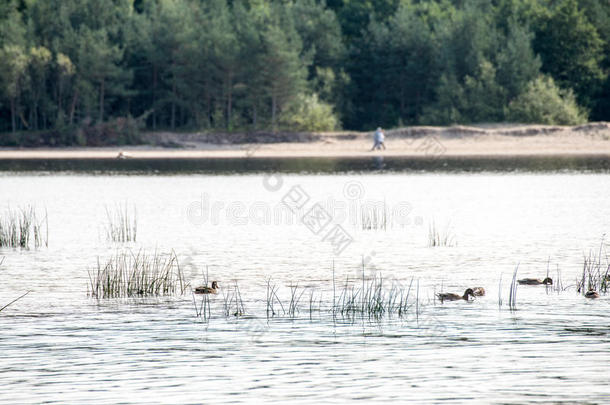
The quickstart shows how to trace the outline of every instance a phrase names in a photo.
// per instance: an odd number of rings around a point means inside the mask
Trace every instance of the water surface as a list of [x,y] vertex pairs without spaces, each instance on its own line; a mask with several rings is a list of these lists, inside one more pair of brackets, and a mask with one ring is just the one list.
[[[473,162],[426,171],[429,167],[400,167],[391,162],[381,171],[342,161],[317,171],[311,162],[273,162],[244,172],[231,166],[211,167],[215,162],[128,162],[129,167],[117,168],[115,161],[110,175],[104,162],[92,163],[87,170],[77,166],[20,167],[0,174],[1,207],[35,204],[39,212],[49,212],[49,247],[37,250],[2,249],[0,300],[4,304],[28,289],[32,292],[0,314],[1,403],[198,403],[297,402],[396,401],[464,403],[609,402],[610,375],[609,298],[587,301],[570,288],[582,270],[582,255],[597,247],[610,226],[610,177],[605,162],[547,163],[477,168]],[[238,283],[248,316],[224,318],[222,294],[213,298],[209,324],[196,318],[191,295],[169,297],[96,300],[87,296],[88,272],[107,257],[124,248],[168,251],[174,248],[190,281],[199,285],[206,267],[211,279],[219,280],[226,294]],[[365,277],[382,276],[386,286],[419,283],[420,315],[346,318],[332,316],[332,264],[339,290],[348,278],[357,286],[365,259]],[[310,197],[304,211],[318,201],[354,240],[339,256],[330,243],[283,210],[281,201],[295,186]],[[137,207],[138,242],[125,245],[105,240],[106,207],[126,202]],[[518,287],[518,311],[498,307],[499,283],[505,301],[510,277],[517,264],[522,277],[560,276],[568,290],[560,293],[540,287]],[[267,278],[279,287],[280,298],[288,303],[291,283],[307,289],[296,317],[265,318]],[[489,294],[473,302],[439,303],[433,296],[438,291],[462,292],[467,286],[484,286]],[[361,208],[375,205],[391,211],[384,230],[362,230]],[[453,236],[454,247],[427,247],[430,223]],[[309,313],[310,290],[317,302]]]

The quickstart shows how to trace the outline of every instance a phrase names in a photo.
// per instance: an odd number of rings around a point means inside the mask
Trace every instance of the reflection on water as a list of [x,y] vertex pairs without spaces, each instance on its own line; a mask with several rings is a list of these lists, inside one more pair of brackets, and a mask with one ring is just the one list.
[[[375,173],[291,174],[311,170],[311,162],[268,161],[282,172],[283,188],[275,192],[264,187],[261,165],[253,173],[225,174],[237,170],[217,161],[159,161],[97,162],[90,170],[116,169],[124,163],[141,173],[157,169],[166,175],[124,173],[41,176],[39,172],[4,173],[0,178],[0,205],[15,207],[30,203],[47,210],[49,218],[49,248],[37,250],[0,249],[6,259],[0,267],[0,305],[28,290],[32,292],[0,314],[1,376],[0,403],[200,403],[301,402],[394,401],[468,403],[609,402],[610,329],[608,325],[610,298],[589,301],[576,294],[572,285],[582,270],[582,253],[599,246],[601,236],[610,229],[610,178],[604,161],[575,162],[567,173],[517,167],[514,174],[487,167],[482,173],[468,174],[475,164],[434,173],[419,173],[420,168],[396,169],[397,162],[387,158],[370,164],[388,171],[383,177]],[[188,280],[201,285],[204,272],[221,281],[221,293],[211,298],[211,320],[206,324],[196,317],[192,296],[95,300],[87,297],[88,271],[123,247],[165,252],[174,249]],[[419,296],[419,308],[402,317],[332,316],[333,294],[339,296],[345,285],[358,287],[363,258],[367,258],[365,276],[382,275],[387,290],[395,283],[407,288],[414,279],[410,301]],[[333,220],[346,228],[355,241],[340,256],[334,256],[331,247],[299,221],[277,222],[265,215],[265,207],[276,207],[290,185],[298,185],[310,195],[311,203],[332,201],[345,215],[333,210]],[[127,201],[138,208],[138,242],[125,245],[105,241],[106,206]],[[359,203],[379,200],[389,207],[409,203],[404,222],[389,221],[385,230],[365,230],[351,215],[360,218]],[[548,269],[554,279],[559,273],[567,290],[561,293],[538,286],[518,286],[516,312],[506,309],[508,283],[518,262],[520,277],[544,277]],[[287,308],[291,298],[291,284],[304,293],[293,318],[282,315],[266,319],[267,279],[278,286],[278,296]],[[486,287],[487,295],[472,302],[439,303],[433,296],[438,291],[459,292],[478,285]],[[427,247],[428,225],[432,220],[455,235],[456,247]],[[223,317],[225,299],[237,281],[247,317]],[[209,201],[211,216],[194,221],[188,211],[204,195]],[[325,161],[326,170],[367,172],[361,163]],[[62,162],[47,170],[80,171],[77,161]],[[220,173],[205,174],[215,163]],[[506,303],[498,306],[499,289]],[[333,290],[332,263],[337,284]],[[359,187],[351,194],[347,185]]]
[[315,173],[390,171],[483,172],[510,172],[517,171],[540,172],[574,171],[581,172],[606,172],[610,170],[610,157],[594,156],[535,156],[467,157],[415,157],[403,158],[376,156],[369,158],[253,158],[247,159],[229,158],[189,159],[53,159],[46,160],[32,159],[0,159],[0,171],[96,172],[175,173],[246,173],[250,172]]

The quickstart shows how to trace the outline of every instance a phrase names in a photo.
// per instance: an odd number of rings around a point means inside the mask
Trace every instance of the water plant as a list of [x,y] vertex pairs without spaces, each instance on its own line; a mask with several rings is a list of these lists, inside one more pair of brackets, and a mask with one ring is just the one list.
[[377,206],[365,206],[361,207],[361,225],[363,230],[387,230],[388,217],[385,201],[383,207]]
[[517,280],[517,274],[519,265],[518,264],[514,271],[513,276],[510,287],[508,304],[511,311],[517,309],[516,304],[517,306],[516,296],[518,283]]
[[267,318],[272,317],[278,314],[275,310],[275,303],[279,304],[282,311],[285,315],[286,312],[282,303],[280,299],[277,294],[278,287],[275,284],[271,285],[271,278],[267,278],[266,301],[266,314]]
[[299,303],[302,297],[306,290],[305,288],[301,290],[300,295],[298,292],[298,282],[296,285],[290,284],[290,300],[288,308],[288,316],[293,317],[299,312]]
[[184,294],[190,286],[186,281],[178,263],[178,259],[174,251],[167,254],[163,254],[156,251],[151,255],[142,250],[135,252],[128,250],[124,251],[118,251],[115,255],[110,257],[102,264],[98,256],[97,268],[89,271],[89,295],[96,298],[112,298],[135,297],[158,296],[180,294]]
[[[201,303],[199,307],[197,305],[194,291],[191,288],[191,293],[193,298],[193,302],[196,313],[196,317],[202,317],[205,323],[209,320],[211,315],[210,300],[210,294],[200,294],[202,295],[201,299]],[[209,269],[206,265],[206,271],[203,275],[204,281],[204,285],[207,287],[209,278]]]
[[105,223],[107,239],[113,242],[135,242],[137,237],[137,211],[135,205],[131,211],[127,203],[123,205],[118,204],[113,208],[105,206],[107,222]]
[[14,303],[18,301],[30,293],[32,291],[27,291],[27,292],[18,297],[7,304],[5,305],[0,308],[0,312],[1,312],[8,307]]
[[14,210],[9,208],[0,217],[0,247],[8,247],[29,249],[32,243],[36,249],[43,246],[48,246],[48,217],[45,209],[45,215],[42,220],[38,220],[36,211],[33,206],[28,206]]
[[583,268],[581,277],[577,279],[576,284],[577,288],[577,292],[584,295],[590,290],[596,291],[599,293],[606,294],[610,289],[610,262],[604,249],[604,241],[603,238],[597,251],[590,250],[588,255],[583,257]]
[[500,310],[501,308],[503,303],[502,296],[502,275],[501,273],[498,288],[498,304]]
[[[396,314],[400,317],[406,316],[411,307],[415,306],[417,318],[419,315],[419,287],[417,292],[417,296],[414,303],[409,304],[409,299],[414,279],[412,277],[407,290],[399,283],[395,279],[389,289],[384,288],[384,280],[381,274],[374,274],[372,278],[366,278],[363,264],[361,280],[354,279],[350,280],[348,276],[335,304],[333,312],[345,317],[354,317],[358,314],[363,317],[367,317],[371,319],[378,319],[386,315]],[[357,280],[361,283],[361,287],[356,287]]]
[[440,230],[436,225],[435,221],[432,221],[429,226],[428,233],[428,247],[449,247],[456,246],[455,236],[450,230],[448,224],[444,230]]

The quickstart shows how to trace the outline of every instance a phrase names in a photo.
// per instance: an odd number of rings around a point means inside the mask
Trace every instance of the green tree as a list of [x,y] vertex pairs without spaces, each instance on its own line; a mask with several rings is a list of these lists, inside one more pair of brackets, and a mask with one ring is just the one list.
[[336,129],[338,125],[338,120],[331,105],[319,100],[317,94],[309,95],[301,94],[294,100],[282,114],[280,119],[282,126],[290,130],[305,131],[331,131]]
[[0,52],[0,94],[2,94],[4,99],[7,99],[10,105],[11,128],[13,133],[17,131],[17,123],[16,119],[18,115],[23,119],[23,115],[21,115],[20,97],[22,92],[23,82],[28,64],[28,56],[26,52],[22,47],[15,45],[4,45]]
[[533,33],[525,26],[520,24],[513,18],[508,25],[508,32],[506,36],[505,43],[500,49],[496,57],[497,69],[497,83],[504,88],[506,92],[507,102],[511,100],[522,93],[528,83],[532,80],[536,78],[540,71],[541,63],[540,58],[534,54],[532,47]]
[[43,115],[42,125],[46,127],[46,116],[49,111],[46,102],[48,98],[46,91],[47,82],[50,71],[52,59],[52,54],[46,47],[33,47],[29,49],[28,62],[28,73],[27,90],[29,105],[29,117],[30,127],[36,131],[39,127],[39,115]]
[[508,119],[514,122],[568,125],[573,125],[582,123],[587,120],[587,115],[578,105],[572,90],[562,90],[556,85],[551,77],[545,76],[540,76],[528,84],[524,92],[510,103],[508,111]]
[[[77,73],[81,80],[82,89],[87,89],[81,93],[88,94],[97,93],[97,104],[99,113],[98,118],[100,122],[104,121],[104,114],[107,94],[110,90],[114,93],[120,93],[124,88],[124,82],[129,80],[129,73],[123,70],[120,64],[123,56],[123,50],[117,45],[111,43],[107,32],[103,29],[93,31],[82,27],[78,35],[80,44],[78,51],[78,62]],[[90,108],[95,103],[91,100],[87,100]],[[91,92],[94,87],[96,90]]]
[[22,17],[16,6],[16,2],[12,0],[0,3],[0,101],[8,102],[10,111],[10,127],[14,133],[17,129],[17,124],[16,117],[19,112],[19,99],[21,95],[23,81],[28,62],[25,39],[25,27],[22,21]]
[[277,130],[277,118],[282,109],[302,91],[305,85],[307,64],[300,58],[302,45],[291,19],[279,5],[272,7],[269,22],[262,36],[262,44],[264,49],[261,72],[266,94],[270,102],[270,123],[273,130]]
[[597,31],[587,18],[582,10],[579,10],[577,0],[563,0],[555,9],[546,9],[540,18],[534,44],[535,51],[540,54],[542,61],[542,71],[551,75],[560,86],[566,88],[573,88],[581,104],[591,107],[593,98],[606,76],[600,66],[603,58],[603,43]]

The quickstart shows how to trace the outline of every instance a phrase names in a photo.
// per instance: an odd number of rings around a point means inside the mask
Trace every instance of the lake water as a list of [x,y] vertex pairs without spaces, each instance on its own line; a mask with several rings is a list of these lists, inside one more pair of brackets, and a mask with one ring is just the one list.
[[[385,161],[306,160],[290,161],[253,160],[247,165],[232,161],[74,162],[0,162],[0,210],[35,205],[40,216],[48,213],[49,247],[34,250],[0,248],[0,307],[28,290],[29,294],[0,313],[1,403],[247,403],[256,400],[281,403],[368,402],[523,403],[601,403],[610,401],[610,299],[586,300],[573,287],[582,270],[583,256],[598,250],[610,226],[610,166],[607,159],[521,159]],[[211,298],[211,320],[197,318],[192,295],[151,298],[95,299],[88,296],[89,271],[122,249],[170,252],[173,248],[191,285],[202,285],[204,272],[221,284],[221,293]],[[346,282],[357,289],[362,278],[382,277],[386,291],[393,285],[418,295],[418,307],[405,316],[387,315],[381,318],[332,316],[333,264],[336,296]],[[106,208],[126,203],[137,210],[137,242],[122,244],[106,240]],[[560,278],[566,290],[560,292],[540,286],[518,286],[516,311],[507,308],[509,282],[518,265],[518,277]],[[266,318],[267,281],[270,277],[284,306],[289,304],[292,284],[302,296],[295,317],[282,313]],[[433,295],[441,291],[461,293],[471,286],[484,286],[488,294],[471,302],[440,303]],[[237,282],[246,311],[243,317],[223,316],[223,294],[231,295]],[[363,213],[387,212],[383,229],[362,229]],[[316,204],[324,210],[326,227],[300,221]],[[449,238],[451,246],[428,247],[430,224]],[[347,237],[341,245],[327,235],[339,225]]]

